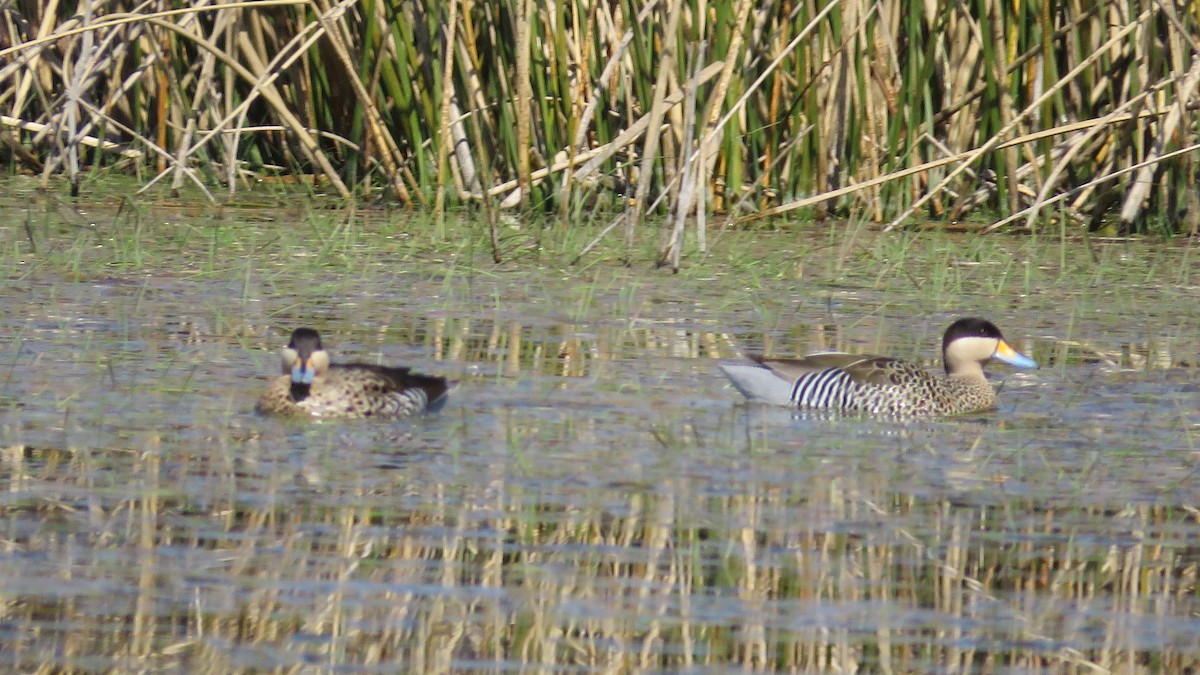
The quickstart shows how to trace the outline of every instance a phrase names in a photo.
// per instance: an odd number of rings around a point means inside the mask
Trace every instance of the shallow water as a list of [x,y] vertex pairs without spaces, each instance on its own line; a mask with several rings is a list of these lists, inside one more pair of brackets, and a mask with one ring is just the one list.
[[[37,254],[14,248],[6,264],[0,444],[4,614],[0,661],[13,670],[315,669],[384,671],[726,671],[732,668],[877,672],[1161,671],[1191,666],[1200,652],[1200,610],[1195,599],[1200,410],[1200,311],[1187,284],[1065,282],[1043,271],[1032,291],[978,287],[981,270],[964,265],[957,287],[941,294],[882,285],[876,265],[833,276],[813,257],[804,273],[741,279],[712,258],[689,277],[605,265],[579,270],[527,263],[490,267],[447,256],[368,248],[362,263],[305,266],[247,244],[222,256],[190,255],[232,226],[219,218],[187,224],[199,233],[139,255],[177,263],[154,266],[75,244],[76,235],[49,227]],[[806,416],[744,404],[715,366],[743,349],[787,356],[828,349],[887,353],[936,365],[941,331],[958,313],[987,314],[1044,367],[1031,373],[993,365],[1001,409],[956,419],[902,422]],[[335,358],[406,364],[460,381],[448,406],[437,414],[403,422],[295,423],[259,418],[250,411],[291,328],[302,323],[320,329]],[[1169,254],[1122,243],[1113,257]],[[281,236],[267,228],[240,235],[242,241],[272,242]],[[348,252],[371,240],[365,228]]]

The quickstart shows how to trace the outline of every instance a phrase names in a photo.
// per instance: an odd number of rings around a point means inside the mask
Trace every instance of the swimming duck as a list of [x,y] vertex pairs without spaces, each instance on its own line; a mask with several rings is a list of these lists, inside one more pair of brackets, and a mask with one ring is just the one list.
[[801,409],[886,416],[920,416],[953,415],[993,409],[996,405],[995,393],[984,375],[983,366],[994,359],[1022,368],[1038,368],[1037,362],[1010,347],[995,324],[980,318],[963,318],[952,323],[944,334],[942,351],[946,377],[936,377],[917,364],[882,356],[821,353],[797,359],[772,359],[752,355],[753,364],[721,364],[721,368],[737,389],[751,400],[797,407]]
[[445,378],[416,374],[409,369],[380,366],[362,363],[332,364],[317,331],[309,328],[297,328],[281,354],[283,376],[273,379],[256,404],[256,409],[260,414],[325,418],[358,418],[369,417],[400,418],[426,410],[440,402],[448,393],[450,385]]

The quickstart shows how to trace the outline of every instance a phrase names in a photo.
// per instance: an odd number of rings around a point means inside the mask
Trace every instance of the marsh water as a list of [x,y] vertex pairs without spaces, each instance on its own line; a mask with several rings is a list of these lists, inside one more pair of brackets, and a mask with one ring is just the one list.
[[[573,266],[537,247],[531,227],[506,232],[508,263],[491,264],[475,229],[436,241],[402,216],[149,209],[138,213],[9,203],[4,208],[1,402],[0,665],[18,671],[724,672],[741,669],[828,672],[1156,672],[1194,667],[1200,657],[1199,548],[1200,315],[1188,241],[1079,241],[1023,235],[973,239],[933,233],[837,233],[828,226],[725,234],[708,257],[692,255],[680,276],[600,256]],[[958,315],[987,315],[1041,370],[989,369],[1001,401],[997,412],[913,422],[806,416],[744,404],[716,367],[744,350],[786,356],[831,349],[896,355],[939,367],[941,331]],[[408,365],[460,383],[441,413],[397,422],[282,422],[253,415],[253,400],[278,369],[277,351],[298,324],[319,328],[335,358]]]

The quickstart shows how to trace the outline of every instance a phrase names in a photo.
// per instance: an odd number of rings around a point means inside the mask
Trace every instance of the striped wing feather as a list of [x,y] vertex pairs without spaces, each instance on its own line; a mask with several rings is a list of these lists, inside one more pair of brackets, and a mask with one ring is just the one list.
[[793,384],[790,397],[801,409],[819,409],[876,414],[907,414],[950,411],[956,407],[953,402],[941,400],[940,390],[949,386],[918,365],[889,357],[827,353],[809,356],[801,359],[754,359]]

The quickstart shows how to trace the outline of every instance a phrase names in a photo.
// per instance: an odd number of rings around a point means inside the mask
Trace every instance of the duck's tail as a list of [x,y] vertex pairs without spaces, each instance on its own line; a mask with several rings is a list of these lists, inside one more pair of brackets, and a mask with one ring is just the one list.
[[733,363],[720,363],[719,367],[737,390],[751,401],[788,406],[794,406],[793,393],[793,384],[766,366],[757,363],[740,361]]

